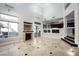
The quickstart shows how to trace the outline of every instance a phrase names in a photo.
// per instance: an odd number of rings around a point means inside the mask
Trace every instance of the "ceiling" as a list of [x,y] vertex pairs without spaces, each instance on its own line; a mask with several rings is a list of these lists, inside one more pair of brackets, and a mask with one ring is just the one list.
[[[62,13],[63,8],[63,4],[61,3],[9,3],[7,4],[11,6],[15,8],[14,9],[10,8],[11,9],[8,13],[6,10],[5,14],[6,13],[20,17],[24,19],[29,19],[27,20],[32,19],[35,17],[39,17],[43,16],[43,18],[49,19],[53,17],[53,16],[58,17],[64,16],[63,15],[63,11]],[[5,9],[4,7],[3,9],[1,7],[2,11],[0,9],[0,12],[3,12],[8,8]],[[2,4],[3,3],[0,3],[0,7]],[[59,10],[58,11],[58,9],[59,9]],[[4,9],[4,11],[3,10]]]

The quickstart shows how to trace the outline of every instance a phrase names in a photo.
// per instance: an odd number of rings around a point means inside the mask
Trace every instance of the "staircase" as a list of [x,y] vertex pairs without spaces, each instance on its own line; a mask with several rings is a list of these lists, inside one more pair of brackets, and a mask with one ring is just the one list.
[[63,38],[60,39],[66,42],[72,46],[76,46],[77,47],[79,45],[75,44],[74,37],[67,36]]

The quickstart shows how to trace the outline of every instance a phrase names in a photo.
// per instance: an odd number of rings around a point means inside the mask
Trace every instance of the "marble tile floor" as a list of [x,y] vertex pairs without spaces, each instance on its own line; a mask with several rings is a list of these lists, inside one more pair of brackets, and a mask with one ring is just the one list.
[[78,56],[79,54],[79,48],[70,46],[70,45],[63,41],[59,39],[50,38],[40,37],[39,38],[31,39],[33,40],[28,40],[24,42],[17,43],[13,44],[11,44],[4,46],[0,47],[0,56]]

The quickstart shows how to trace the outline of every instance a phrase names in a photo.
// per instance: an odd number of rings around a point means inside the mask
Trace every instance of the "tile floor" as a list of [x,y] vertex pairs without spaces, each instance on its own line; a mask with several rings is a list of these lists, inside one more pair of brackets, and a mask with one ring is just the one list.
[[0,55],[3,56],[74,56],[74,55],[78,56],[79,54],[79,49],[77,47],[73,47],[63,41],[59,39],[48,38],[40,37],[38,38],[37,38],[30,40],[26,40],[28,41],[18,43],[12,44],[6,46],[0,47]]

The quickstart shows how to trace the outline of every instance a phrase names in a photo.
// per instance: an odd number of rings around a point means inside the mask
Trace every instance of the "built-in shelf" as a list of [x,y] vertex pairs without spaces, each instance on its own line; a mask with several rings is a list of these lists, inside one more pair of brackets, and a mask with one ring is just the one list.
[[26,22],[24,22],[24,31],[22,32],[28,33],[26,32],[31,33],[33,32],[32,29],[32,23]]
[[31,31],[25,30],[22,32],[34,32],[30,30]]
[[27,33],[33,33],[33,31],[27,31],[25,30],[22,32]]
[[51,24],[51,28],[63,28],[63,23],[58,23],[60,24]]
[[67,27],[67,29],[74,29],[76,27]]
[[67,27],[74,27],[74,22],[70,22],[72,23],[67,23]]
[[44,29],[43,32],[46,33],[51,33],[49,32],[55,33],[59,33],[60,29],[58,28],[53,28],[49,29]]

